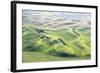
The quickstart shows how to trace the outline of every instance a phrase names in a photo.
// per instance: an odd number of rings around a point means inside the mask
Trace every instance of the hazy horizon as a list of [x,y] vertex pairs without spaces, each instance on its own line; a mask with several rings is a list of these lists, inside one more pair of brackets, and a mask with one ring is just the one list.
[[23,9],[22,11],[23,23],[35,23],[33,22],[41,23],[42,24],[47,22],[51,20],[56,20],[60,19],[65,20],[71,19],[72,20],[77,20],[90,21],[91,19],[91,13],[87,13],[81,12],[83,13],[79,12],[69,12],[65,11],[67,12],[63,11],[45,11],[31,10]]

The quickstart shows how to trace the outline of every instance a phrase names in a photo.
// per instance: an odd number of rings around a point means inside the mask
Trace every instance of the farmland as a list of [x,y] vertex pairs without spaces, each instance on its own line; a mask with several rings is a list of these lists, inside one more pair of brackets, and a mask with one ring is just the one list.
[[73,60],[77,60],[90,59],[91,57],[91,48],[90,41],[91,43],[90,38],[91,40],[90,35],[90,28],[85,28],[79,27],[75,29],[71,28],[72,27],[65,29],[53,30],[45,29],[44,27],[44,29],[37,27],[32,24],[24,24],[22,28],[23,30],[23,34],[22,38],[23,38],[22,42],[23,50],[23,62],[37,62],[54,61],[59,61],[63,60],[61,61],[67,60],[65,61]]
[[42,62],[59,61],[67,61],[80,60],[84,60],[91,59],[91,13],[79,12],[55,11],[49,11],[39,10],[41,11],[35,10],[31,10],[23,9],[22,14],[22,60],[24,63],[37,62]]

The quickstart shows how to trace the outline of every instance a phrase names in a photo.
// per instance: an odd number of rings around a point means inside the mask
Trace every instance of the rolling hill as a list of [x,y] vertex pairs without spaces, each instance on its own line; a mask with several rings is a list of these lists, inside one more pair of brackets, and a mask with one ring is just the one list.
[[23,40],[22,44],[23,43],[22,47],[23,45],[23,51],[27,52],[27,51],[29,52],[30,50],[31,54],[33,50],[33,54],[35,52],[40,52],[40,53],[52,56],[63,57],[67,58],[72,57],[86,57],[91,55],[91,48],[90,41],[91,43],[90,38],[91,40],[90,35],[90,28],[77,27],[76,29],[71,28],[73,27],[64,29],[51,30],[47,29],[43,28],[45,29],[39,27],[39,28],[33,25],[29,24],[24,24],[22,28],[23,29],[22,33],[23,31],[23,37],[22,35]]

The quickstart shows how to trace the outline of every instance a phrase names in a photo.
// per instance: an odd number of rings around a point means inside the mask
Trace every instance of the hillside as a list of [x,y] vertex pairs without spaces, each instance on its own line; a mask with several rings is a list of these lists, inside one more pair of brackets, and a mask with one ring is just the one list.
[[90,59],[91,57],[91,13],[84,12],[80,12],[58,11],[50,11],[40,10],[42,11],[36,10],[31,10],[23,9],[22,14],[22,20],[23,24],[22,29],[22,39],[23,57],[23,62],[36,62],[53,61],[61,61],[67,60],[65,61],[74,60],[81,60]]
[[[23,27],[23,51],[27,51],[25,52],[29,51],[32,52],[33,50],[33,54],[35,52],[37,52],[35,53],[40,52],[44,54],[50,55],[56,57],[56,56],[59,57],[69,58],[70,57],[75,57],[73,58],[77,57],[81,58],[88,57],[92,54],[89,53],[91,53],[90,42],[90,29],[88,28],[79,27],[75,29],[71,28],[64,29],[54,30],[48,30],[44,28],[45,29],[41,28],[41,29],[33,25],[29,24],[24,24]],[[39,62],[41,60],[40,58]],[[55,58],[54,60],[56,60]]]

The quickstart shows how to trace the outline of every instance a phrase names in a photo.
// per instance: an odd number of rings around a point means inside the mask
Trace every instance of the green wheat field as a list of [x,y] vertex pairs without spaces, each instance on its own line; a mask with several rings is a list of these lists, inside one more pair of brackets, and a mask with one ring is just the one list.
[[[78,13],[60,12],[56,12],[50,11],[52,12],[46,11],[41,11],[27,10],[23,10],[23,16],[22,35],[22,60],[24,63],[37,62],[42,62],[59,61],[65,61],[82,60],[86,60],[91,58],[91,31],[90,24],[91,26],[90,19],[90,14],[88,13]],[[85,21],[84,19],[85,17]]]

